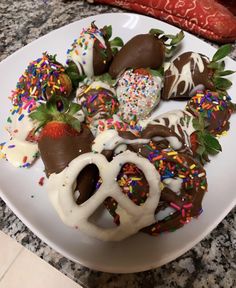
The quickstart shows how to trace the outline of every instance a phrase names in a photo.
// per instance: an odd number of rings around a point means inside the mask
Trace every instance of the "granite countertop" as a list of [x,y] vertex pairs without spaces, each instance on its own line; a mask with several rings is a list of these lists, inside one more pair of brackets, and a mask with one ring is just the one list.
[[[139,287],[145,288],[146,287],[208,287],[236,287],[236,208],[232,210],[224,220],[202,241],[192,249],[176,260],[160,268],[141,273],[127,274],[121,275],[98,272],[93,271],[78,264],[72,262],[56,252],[37,237],[20,221],[0,198],[0,229],[7,234],[14,238],[20,243],[75,281],[87,287],[105,288],[114,287],[126,287],[130,288]],[[19,1],[9,0],[0,2],[0,61],[2,60],[18,49],[39,37],[55,29],[72,22],[91,15],[109,12],[120,12],[125,10],[114,8],[104,5],[90,5],[81,1],[37,0],[23,0]],[[236,56],[236,48],[232,57]]]

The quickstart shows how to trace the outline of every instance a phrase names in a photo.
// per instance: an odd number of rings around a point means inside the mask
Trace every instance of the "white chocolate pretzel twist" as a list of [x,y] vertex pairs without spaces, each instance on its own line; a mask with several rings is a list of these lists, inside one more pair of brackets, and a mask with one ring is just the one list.
[[[119,241],[128,237],[136,233],[142,228],[155,222],[155,210],[158,204],[160,195],[160,175],[152,164],[146,159],[138,156],[137,154],[130,151],[127,151],[117,156],[109,163],[102,154],[86,153],[77,157],[59,174],[51,174],[47,184],[47,188],[51,202],[62,220],[66,224],[73,227],[78,227],[83,232],[92,237],[105,241]],[[116,180],[122,166],[128,162],[136,165],[144,174],[149,185],[149,196],[142,206],[137,206],[126,196],[122,192]],[[74,188],[77,176],[84,167],[93,163],[98,167],[102,180],[102,184],[95,194],[90,197],[87,201],[80,205],[76,204],[73,195]],[[102,228],[88,221],[89,218],[104,201],[108,197],[112,197],[118,202],[119,208],[120,226],[112,228]]]

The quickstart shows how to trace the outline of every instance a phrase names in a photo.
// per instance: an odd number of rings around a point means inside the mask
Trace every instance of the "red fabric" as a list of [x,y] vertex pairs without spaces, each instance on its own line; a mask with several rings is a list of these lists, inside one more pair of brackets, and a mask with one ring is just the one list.
[[94,0],[95,2],[100,3],[109,4],[117,6],[140,13],[152,16],[159,19],[182,28],[195,34],[200,35],[208,39],[219,42],[231,42],[236,40],[236,17],[225,7],[215,0]]

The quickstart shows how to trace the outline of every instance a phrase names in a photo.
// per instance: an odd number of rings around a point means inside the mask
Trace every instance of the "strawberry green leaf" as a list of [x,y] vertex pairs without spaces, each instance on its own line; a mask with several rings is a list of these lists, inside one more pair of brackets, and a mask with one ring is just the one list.
[[105,82],[112,86],[114,83],[115,85],[116,80],[112,79],[112,78],[109,73],[105,73],[101,75],[95,77],[95,81],[100,81]]
[[77,120],[75,120],[71,122],[70,123],[73,128],[77,131],[80,132],[81,130],[81,126],[80,121],[76,119]]
[[112,52],[112,55],[115,56],[118,52],[119,51],[118,48],[114,47],[111,48]]
[[217,77],[213,79],[214,84],[216,89],[222,90],[226,90],[230,88],[232,84],[233,83],[229,80],[224,78],[218,77]]
[[120,37],[116,37],[110,41],[111,48],[112,47],[123,47],[124,43],[122,39]]
[[46,103],[46,106],[48,113],[53,114],[58,112],[57,105],[56,107],[56,102],[54,102],[54,97],[49,98],[51,99]]
[[42,113],[47,113],[47,108],[45,103],[42,103],[41,105],[37,107],[37,111],[41,112]]
[[68,110],[68,114],[73,115],[79,111],[80,109],[81,111],[81,106],[79,104],[75,103],[71,103]]
[[162,30],[153,28],[154,29],[150,29],[149,34],[156,35],[158,36],[164,34],[164,30],[163,32]]
[[75,89],[78,87],[79,82],[83,81],[86,77],[85,75],[80,75],[78,69],[77,65],[73,62],[71,60],[65,70],[65,73],[68,75],[71,80],[72,84]]
[[68,124],[73,127],[76,131],[80,132],[81,128],[81,126],[80,121],[76,118],[69,114],[63,114],[63,122],[64,122]]
[[223,61],[221,62],[210,62],[207,66],[207,67],[215,70],[220,71],[224,70],[224,65],[221,64],[225,62]]
[[214,62],[210,62],[207,66],[209,68],[214,69],[218,69],[218,63]]
[[230,53],[232,49],[232,45],[230,44],[226,44],[222,46],[217,50],[212,59],[213,62],[216,62],[222,59],[228,55],[230,54],[228,53]]
[[171,34],[165,35],[164,35],[166,39],[165,42],[170,39],[171,39],[170,43],[169,44],[165,43],[166,46],[175,46],[179,45],[181,41],[182,41],[185,36],[183,31],[181,30],[180,32],[175,35],[169,35]]
[[180,32],[176,34],[174,38],[173,37],[170,43],[171,46],[177,45],[182,41],[185,36],[183,31],[181,30]]
[[218,72],[218,75],[221,76],[225,76],[230,75],[236,72],[236,71],[229,70],[225,70],[225,71]]
[[220,64],[218,69],[219,71],[223,71],[225,68],[225,61],[220,61],[219,64]]
[[39,122],[43,122],[52,120],[53,116],[52,118],[52,115],[45,113],[36,111],[31,113],[30,112],[29,117],[33,120],[35,120]]
[[201,130],[200,127],[199,120],[198,122],[197,118],[194,118],[192,122],[194,129],[197,131]]
[[164,68],[162,67],[157,70],[152,69],[148,69],[146,70],[150,71],[151,75],[156,76],[162,78],[164,75]]
[[198,131],[203,131],[206,125],[206,122],[204,120],[204,115],[199,114],[198,118],[193,118],[193,119],[192,123],[195,130]]
[[57,55],[57,54],[52,55],[48,55],[46,51],[45,53],[48,57],[49,60],[54,63],[58,63],[56,59]]
[[215,137],[208,133],[206,133],[203,137],[206,149],[206,150],[209,154],[214,155],[218,154],[222,150],[221,146],[219,142]]
[[112,26],[111,25],[107,26],[107,25],[103,27],[102,30],[104,34],[104,37],[108,40],[111,38],[112,34]]
[[196,151],[197,154],[202,155],[203,155],[203,154],[205,151],[205,147],[203,145],[199,145]]
[[72,102],[67,99],[68,98],[62,97],[56,97],[58,98],[56,103],[57,107],[58,108],[59,108],[58,105],[61,101],[63,106],[62,108],[64,109],[59,109],[61,110],[57,109],[61,112],[66,112],[68,111],[70,106]]

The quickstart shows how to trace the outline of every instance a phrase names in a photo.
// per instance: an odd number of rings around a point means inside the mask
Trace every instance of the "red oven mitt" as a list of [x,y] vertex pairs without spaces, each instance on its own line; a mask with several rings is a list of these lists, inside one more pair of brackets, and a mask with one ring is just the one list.
[[[236,16],[232,13],[236,13],[236,0],[181,0],[88,0],[89,3],[94,2],[114,5],[140,13],[149,15],[177,26],[183,29],[217,42],[232,42],[236,40]],[[223,5],[219,3],[223,3]]]

